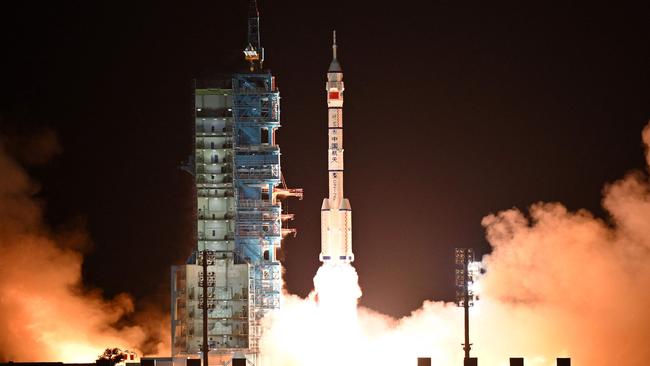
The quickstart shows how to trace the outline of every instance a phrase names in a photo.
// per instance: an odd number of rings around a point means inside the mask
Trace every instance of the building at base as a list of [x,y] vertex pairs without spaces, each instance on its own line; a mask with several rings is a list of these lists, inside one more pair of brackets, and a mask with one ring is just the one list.
[[[248,365],[259,365],[259,341],[263,331],[260,321],[267,313],[279,308],[281,287],[281,264],[276,257],[284,236],[295,233],[295,229],[290,229],[282,224],[293,217],[283,213],[281,199],[292,196],[302,198],[302,189],[287,189],[281,172],[280,151],[275,138],[280,122],[280,96],[272,74],[262,69],[263,51],[259,41],[259,19],[256,4],[252,1],[249,19],[249,43],[244,52],[246,60],[250,61],[250,71],[234,74],[210,81],[194,81],[194,139],[195,143],[194,158],[190,168],[195,180],[196,190],[196,248],[185,265],[172,266],[172,356],[176,359],[201,358],[204,348],[204,328],[207,323],[207,346],[210,364],[227,365],[236,359],[246,358]],[[208,312],[206,324],[203,313]]]

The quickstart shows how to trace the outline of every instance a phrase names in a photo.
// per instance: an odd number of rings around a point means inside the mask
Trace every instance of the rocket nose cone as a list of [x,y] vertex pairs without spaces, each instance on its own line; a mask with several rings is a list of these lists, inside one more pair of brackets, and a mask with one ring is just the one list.
[[342,69],[340,64],[337,59],[333,59],[330,64],[328,71],[329,72],[342,72]]

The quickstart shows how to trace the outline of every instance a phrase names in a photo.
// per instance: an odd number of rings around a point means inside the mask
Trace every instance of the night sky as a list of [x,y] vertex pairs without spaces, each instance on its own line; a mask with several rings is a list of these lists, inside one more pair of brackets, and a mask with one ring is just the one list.
[[[260,0],[262,39],[268,66],[276,77],[282,96],[282,127],[277,136],[282,152],[282,168],[289,186],[305,188],[305,199],[284,201],[295,215],[299,235],[284,242],[287,289],[304,297],[312,287],[320,246],[320,204],[327,193],[325,73],[331,58],[331,30],[336,28],[346,87],[345,122],[346,192],[354,211],[354,254],[363,290],[362,304],[394,316],[406,315],[427,299],[453,299],[453,247],[467,246],[490,252],[480,222],[484,215],[513,207],[524,208],[537,201],[561,201],[573,210],[585,208],[605,218],[599,202],[603,185],[644,166],[640,133],[650,116],[650,60],[649,5],[624,8],[611,4],[546,4],[444,1],[400,2],[385,6],[376,1],[333,2]],[[48,127],[57,133],[63,152],[47,165],[28,167],[30,174],[42,185],[38,197],[44,204],[47,220],[55,230],[84,222],[93,245],[85,251],[84,281],[111,296],[126,290],[141,302],[157,302],[168,308],[169,266],[184,262],[194,245],[192,177],[177,168],[192,151],[191,80],[244,69],[242,50],[245,46],[247,0],[163,4],[158,2],[4,2],[0,7],[1,46],[0,67],[0,122],[5,133],[25,135]]]

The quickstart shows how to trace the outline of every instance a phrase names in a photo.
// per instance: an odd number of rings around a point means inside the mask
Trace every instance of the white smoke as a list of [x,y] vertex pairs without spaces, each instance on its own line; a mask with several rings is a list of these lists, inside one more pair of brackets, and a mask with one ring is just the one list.
[[[570,357],[577,365],[606,366],[621,364],[632,366],[647,366],[650,353],[647,341],[650,337],[650,186],[647,173],[635,172],[604,188],[603,205],[610,216],[606,222],[583,210],[571,212],[560,203],[535,203],[525,213],[514,208],[484,217],[483,222],[493,252],[482,260],[487,272],[480,280],[481,299],[471,311],[473,353],[482,365],[508,365],[508,357],[525,357],[527,366],[552,366],[556,357]],[[397,320],[356,305],[359,295],[356,271],[351,266],[334,268],[323,266],[315,277],[315,291],[304,299],[286,293],[282,310],[268,321],[269,330],[262,341],[263,357],[274,364],[305,366],[332,364],[343,365],[414,365],[417,357],[432,357],[434,365],[462,365],[462,311],[450,303],[427,301],[409,316]],[[643,131],[647,162],[650,167],[650,123]]]

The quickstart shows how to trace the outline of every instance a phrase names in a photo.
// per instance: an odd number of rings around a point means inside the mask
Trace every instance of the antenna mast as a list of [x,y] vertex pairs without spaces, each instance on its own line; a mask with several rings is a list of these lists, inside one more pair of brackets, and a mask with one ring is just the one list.
[[256,0],[251,0],[249,5],[248,22],[248,44],[244,50],[245,60],[249,61],[250,65],[250,70],[251,72],[262,69],[264,58],[264,50],[261,45],[259,25],[259,13]]

